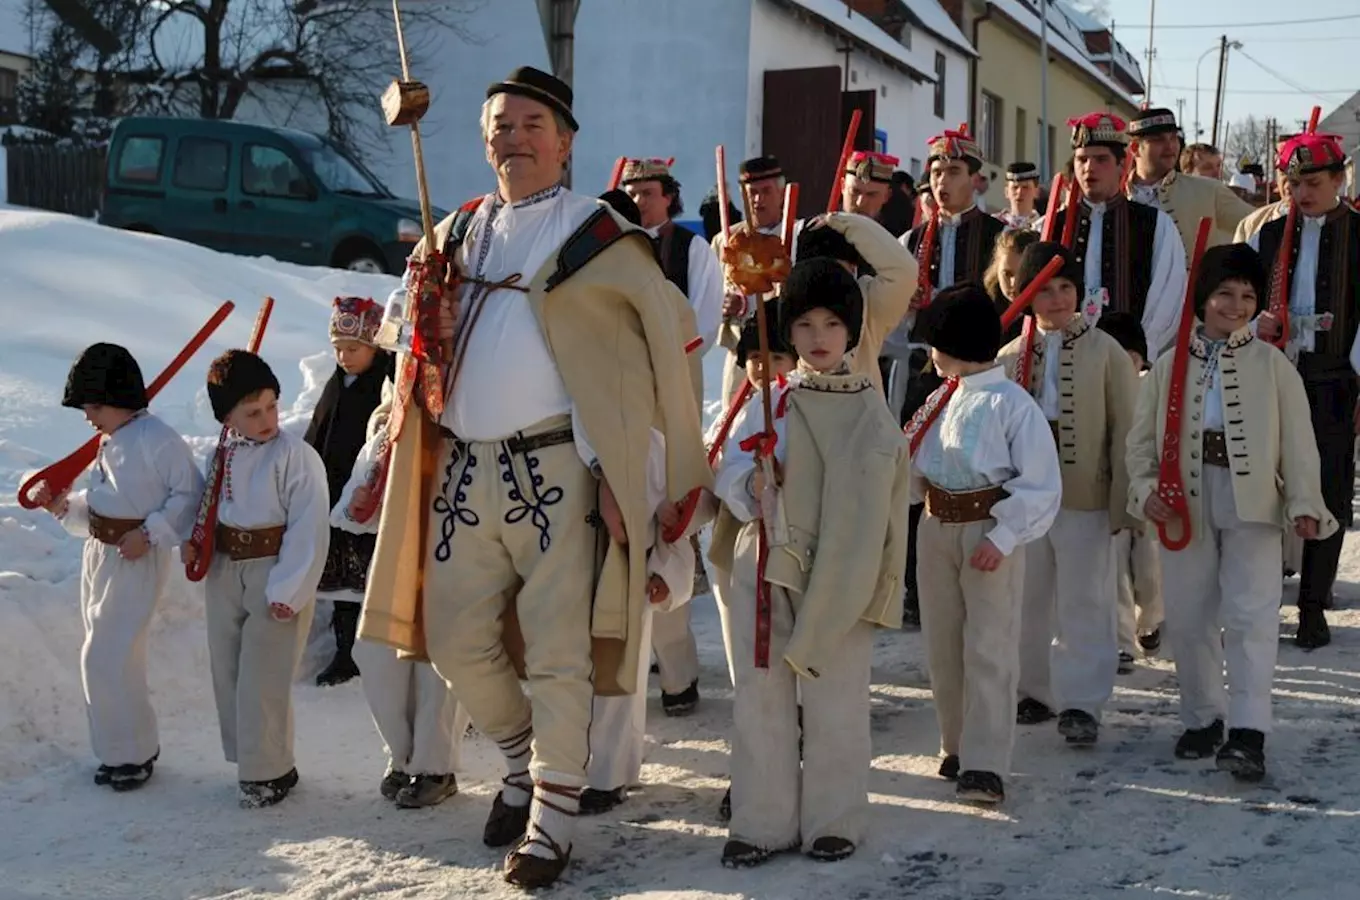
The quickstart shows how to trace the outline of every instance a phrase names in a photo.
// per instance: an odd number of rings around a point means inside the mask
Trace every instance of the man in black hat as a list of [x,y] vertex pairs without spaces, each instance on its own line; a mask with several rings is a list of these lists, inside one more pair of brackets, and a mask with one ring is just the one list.
[[[508,772],[483,831],[487,846],[514,846],[503,863],[506,881],[525,888],[550,886],[568,865],[586,770],[593,694],[629,693],[636,682],[647,580],[643,535],[656,510],[646,498],[646,466],[654,428],[663,432],[669,501],[711,484],[685,343],[695,334],[695,317],[685,297],[664,278],[647,235],[596,198],[574,194],[561,184],[577,127],[569,86],[538,69],[522,68],[489,88],[481,119],[487,159],[497,178],[497,191],[467,204],[436,227],[434,248],[417,244],[407,271],[407,287],[388,302],[397,306],[418,301],[429,281],[445,282],[436,335],[417,320],[422,347],[430,340],[455,348],[451,358],[406,356],[400,366],[393,417],[410,417],[394,436],[360,636],[426,654],[506,760]],[[422,558],[410,549],[410,534],[423,528],[430,537]],[[523,693],[516,668],[533,683],[532,699]],[[425,429],[417,419],[422,408],[433,422]]]
[[1003,222],[1008,230],[1031,228],[1040,216],[1035,207],[1039,191],[1039,168],[1032,162],[1017,162],[1009,165],[1006,170],[1005,192],[1010,209],[996,213],[996,218]]
[[1134,155],[1134,169],[1129,178],[1128,199],[1160,209],[1173,219],[1181,236],[1187,258],[1192,253],[1200,218],[1207,217],[1215,222],[1210,238],[1210,246],[1230,242],[1237,225],[1252,211],[1252,207],[1236,195],[1222,181],[1178,170],[1183,142],[1174,114],[1168,109],[1152,108],[1142,111],[1128,122],[1128,135],[1132,140],[1131,151]]
[[[1081,312],[1092,325],[1104,311],[1129,312],[1141,319],[1153,359],[1171,344],[1178,325],[1187,278],[1185,252],[1174,222],[1165,212],[1145,204],[1129,202],[1121,189],[1123,162],[1128,149],[1125,121],[1103,110],[1071,120],[1074,173],[1082,190],[1072,250],[1083,270],[1085,291]],[[1047,214],[1066,218],[1066,205]]]
[[[782,223],[786,178],[777,157],[765,155],[746,160],[739,164],[739,187],[750,194],[753,217],[752,225],[762,234],[779,235]],[[729,351],[728,365],[724,367],[722,398],[725,409],[745,378],[745,373],[736,363],[735,350],[746,320],[754,314],[754,307],[735,285],[726,284],[722,326],[718,342]],[[721,260],[725,236],[721,234],[713,239],[712,248]],[[738,222],[732,221],[731,226],[736,229]],[[741,199],[739,194],[733,201]]]

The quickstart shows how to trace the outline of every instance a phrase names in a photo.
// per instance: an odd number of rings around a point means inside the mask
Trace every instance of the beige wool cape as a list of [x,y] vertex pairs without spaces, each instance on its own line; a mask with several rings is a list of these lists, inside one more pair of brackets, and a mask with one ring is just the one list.
[[[646,467],[653,425],[665,435],[668,500],[678,501],[694,488],[712,489],[712,474],[706,461],[694,388],[697,359],[686,359],[683,346],[695,333],[694,315],[685,297],[663,277],[646,235],[600,204],[625,234],[560,284],[547,285],[560,263],[557,253],[532,277],[527,295],[552,356],[621,509],[630,541],[626,547],[613,543],[601,527],[602,558],[594,561],[597,574],[591,621],[596,694],[630,694],[636,682],[643,608],[646,598],[646,549],[641,538],[656,510],[646,508]],[[411,657],[424,658],[422,588],[439,432],[430,417],[413,408],[392,452],[377,541],[360,627],[360,637],[386,644]],[[503,643],[522,676],[523,646],[512,596],[507,599]],[[436,227],[435,239],[442,247],[455,217],[449,216]],[[412,255],[423,258],[423,241]]]

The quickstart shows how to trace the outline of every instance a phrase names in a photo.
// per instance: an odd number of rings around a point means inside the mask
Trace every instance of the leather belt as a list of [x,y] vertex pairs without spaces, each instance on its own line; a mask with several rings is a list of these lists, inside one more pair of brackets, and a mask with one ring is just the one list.
[[144,519],[128,519],[107,517],[99,515],[91,510],[88,514],[90,536],[104,544],[115,545],[128,533],[143,526]]
[[926,514],[946,524],[963,524],[987,520],[992,517],[990,510],[997,503],[1009,497],[1009,493],[999,486],[964,492],[949,492],[927,482],[926,495]]
[[[521,455],[553,446],[570,443],[575,439],[570,426],[540,433],[527,435],[521,433],[497,443],[502,443],[511,455]],[[440,431],[444,438],[461,443],[468,443],[455,436],[452,431],[440,425]]]
[[1202,444],[1203,460],[1205,464],[1223,468],[1230,468],[1225,432],[1219,431],[1206,431],[1203,434]]
[[215,537],[215,548],[234,561],[242,561],[267,558],[277,556],[280,550],[285,530],[285,525],[256,529],[238,529],[219,523],[216,528]]

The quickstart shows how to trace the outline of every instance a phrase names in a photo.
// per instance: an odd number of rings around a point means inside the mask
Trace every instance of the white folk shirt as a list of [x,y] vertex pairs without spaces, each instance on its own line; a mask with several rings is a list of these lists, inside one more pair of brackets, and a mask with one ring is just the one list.
[[1161,209],[1160,194],[1161,181],[1149,183],[1131,183],[1131,199],[1135,202]]
[[1036,399],[1048,421],[1056,421],[1060,418],[1059,399],[1059,377],[1060,359],[1064,334],[1062,329],[1051,332],[1040,328],[1039,335],[1044,339],[1044,371],[1039,393]]
[[329,550],[330,508],[327,474],[319,454],[301,439],[287,432],[282,432],[265,443],[252,442],[234,435],[230,437],[219,498],[218,521],[223,525],[247,531],[284,525],[285,532],[277,560],[269,572],[265,592],[267,603],[279,603],[297,613],[313,600]]
[[[1179,322],[1188,277],[1184,245],[1171,217],[1159,209],[1154,237],[1152,272],[1142,318],[1142,322],[1152,360],[1172,344]],[[1090,237],[1084,265],[1085,288],[1088,292],[1104,287],[1102,268],[1104,250],[1103,241]],[[1103,235],[1103,219],[1106,209],[1106,203],[1096,203],[1083,199],[1090,211],[1089,236]],[[1125,252],[1138,253],[1142,248],[1126,248]]]
[[[970,208],[954,215],[940,214],[937,238],[940,251],[940,261],[937,282],[934,286],[935,290],[941,291],[953,286],[957,280],[957,234],[962,217],[975,207]],[[929,266],[930,260],[925,260],[922,265]]]
[[963,378],[949,402],[926,433],[912,461],[912,503],[924,502],[925,481],[949,492],[967,492],[1000,485],[1010,496],[991,507],[996,524],[986,536],[1002,554],[1009,556],[1018,547],[1045,535],[1060,509],[1062,492],[1060,464],[1049,424],[1028,391],[1007,377],[1003,366],[999,366]]
[[190,533],[203,489],[203,481],[190,450],[181,436],[157,417],[143,411],[104,440],[86,490],[71,494],[61,522],[68,532],[79,537],[89,536],[89,512],[110,518],[142,519],[152,545],[171,549],[184,541]]
[[[703,340],[703,345],[696,352],[702,355],[717,344],[723,317],[724,293],[723,275],[716,254],[708,243],[699,236],[690,241],[688,268],[688,298],[695,315],[698,334]],[[649,236],[655,240],[660,232],[659,227],[645,230]],[[684,227],[676,224],[677,229]]]
[[[1314,315],[1316,310],[1316,281],[1322,231],[1328,214],[1315,217],[1303,216],[1295,265],[1291,276],[1289,314],[1292,320]],[[1312,352],[1315,348],[1315,330],[1310,328],[1291,329],[1290,348],[1292,359],[1299,351]],[[1360,334],[1358,334],[1348,357],[1354,370],[1360,373]],[[1248,240],[1249,245],[1259,250],[1261,231],[1257,230]],[[1262,260],[1269,272],[1275,260]],[[1262,297],[1261,306],[1265,306],[1267,299]],[[1287,213],[1288,204],[1281,206]]]
[[[736,417],[722,452],[720,466],[715,478],[714,495],[726,505],[736,519],[741,522],[750,522],[760,517],[758,500],[753,493],[753,478],[756,468],[754,453],[740,449],[742,442],[764,431],[764,407],[757,394],[753,394],[752,402],[748,402]],[[793,372],[783,384],[772,384],[770,389],[775,437],[774,458],[783,468],[787,453],[786,422],[783,412],[782,396],[796,385],[799,373]]]

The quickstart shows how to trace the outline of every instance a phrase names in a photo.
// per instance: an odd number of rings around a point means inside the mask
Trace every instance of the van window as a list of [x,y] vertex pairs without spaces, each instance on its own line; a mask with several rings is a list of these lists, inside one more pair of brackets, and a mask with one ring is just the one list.
[[182,188],[211,191],[225,191],[228,182],[227,173],[231,146],[225,141],[189,137],[180,139],[176,150],[173,177],[174,186]]
[[117,175],[118,180],[126,182],[155,184],[159,182],[164,148],[164,138],[152,136],[133,136],[126,139],[123,143],[118,162]]
[[286,153],[274,147],[246,143],[243,148],[243,161],[241,179],[241,188],[244,193],[257,196],[302,199],[311,199],[312,189],[307,177]]

